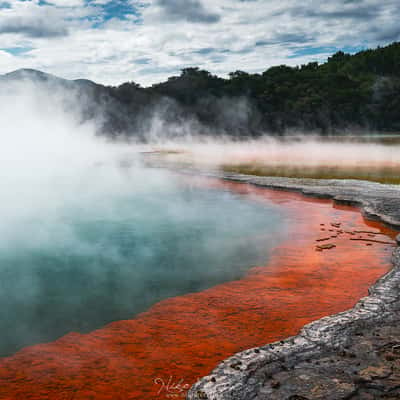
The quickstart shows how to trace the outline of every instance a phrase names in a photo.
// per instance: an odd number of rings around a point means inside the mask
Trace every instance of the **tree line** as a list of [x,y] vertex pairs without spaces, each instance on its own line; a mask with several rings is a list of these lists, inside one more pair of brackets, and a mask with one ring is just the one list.
[[337,132],[364,130],[387,132],[400,132],[400,43],[394,43],[385,47],[361,51],[353,55],[340,51],[334,54],[324,63],[311,62],[304,65],[294,67],[283,65],[272,67],[261,73],[252,74],[242,71],[234,71],[225,79],[198,68],[184,68],[178,76],[170,77],[167,81],[145,88],[134,82],[128,82],[116,87],[104,86],[87,81],[81,81],[81,89],[90,94],[91,101],[86,109],[86,117],[90,118],[100,111],[102,118],[102,132],[114,136],[137,136],[144,139],[158,117],[165,129],[172,126],[179,135],[179,128],[186,125],[197,130],[196,134],[224,134],[236,137],[253,137],[267,133],[280,135],[293,131],[333,134]]

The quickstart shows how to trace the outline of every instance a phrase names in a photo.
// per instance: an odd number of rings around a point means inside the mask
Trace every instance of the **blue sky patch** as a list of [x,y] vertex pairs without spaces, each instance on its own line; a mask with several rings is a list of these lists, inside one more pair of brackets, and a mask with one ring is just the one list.
[[130,4],[125,0],[115,0],[109,1],[104,4],[91,4],[94,2],[91,0],[86,0],[86,5],[92,5],[101,10],[101,18],[97,17],[88,17],[89,21],[93,21],[93,27],[98,28],[104,23],[112,19],[127,20],[129,16],[133,16],[140,17],[140,4],[138,3],[137,7]]
[[313,55],[317,56],[320,54],[324,54],[328,53],[333,54],[339,51],[342,51],[346,53],[353,54],[363,50],[365,48],[362,46],[353,46],[355,47],[348,46],[341,48],[336,47],[332,46],[305,46],[307,47],[296,48],[293,52],[288,58],[296,58],[304,56],[313,56]]
[[19,56],[24,55],[34,49],[31,47],[9,47],[7,48],[0,48],[0,50],[4,51],[10,54],[15,56]]

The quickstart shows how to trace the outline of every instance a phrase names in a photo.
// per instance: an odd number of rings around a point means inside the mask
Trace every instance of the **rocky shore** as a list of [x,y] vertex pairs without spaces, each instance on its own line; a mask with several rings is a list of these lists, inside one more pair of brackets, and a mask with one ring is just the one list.
[[[323,400],[356,399],[364,400],[383,399],[400,399],[400,247],[393,252],[393,269],[370,288],[369,295],[358,302],[353,309],[321,319],[303,327],[299,334],[282,341],[238,353],[218,365],[209,376],[203,378],[192,387],[187,396],[187,400],[256,400],[260,399],[283,400]],[[306,195],[332,199],[336,203],[358,206],[367,218],[379,220],[393,227],[400,228],[400,187],[356,180],[323,180],[259,177],[236,174],[224,174],[218,172],[210,175],[223,179],[283,190],[298,191]],[[396,240],[400,245],[400,234]]]

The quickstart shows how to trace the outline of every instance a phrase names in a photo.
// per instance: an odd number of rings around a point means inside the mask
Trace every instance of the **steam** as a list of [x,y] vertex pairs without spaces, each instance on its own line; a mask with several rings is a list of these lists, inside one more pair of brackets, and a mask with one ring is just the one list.
[[[56,215],[59,208],[72,197],[71,193],[72,185],[78,184],[78,191],[86,185],[95,166],[102,163],[114,164],[117,158],[121,156],[122,148],[117,145],[112,145],[95,136],[96,128],[96,120],[80,124],[79,99],[73,96],[68,96],[58,87],[39,88],[33,83],[25,82],[20,84],[11,84],[0,94],[0,123],[1,127],[0,168],[1,173],[0,188],[2,197],[1,224],[0,233],[5,240],[0,246],[9,246],[13,241],[13,237],[27,231],[23,227],[32,216],[42,220],[43,226],[51,217]],[[110,168],[104,179],[115,179],[116,169]],[[96,191],[94,180],[92,185],[86,186],[85,192]],[[32,236],[27,242],[38,240],[38,233],[28,232]]]
[[[127,132],[122,142],[98,134],[104,125],[102,112],[82,90],[55,82],[36,82],[28,79],[7,83],[1,82],[0,103],[0,189],[1,197],[0,220],[0,282],[6,282],[0,292],[0,302],[4,305],[0,313],[0,327],[3,339],[0,353],[7,354],[25,345],[54,339],[71,330],[88,331],[113,320],[129,318],[163,298],[202,289],[226,280],[238,278],[249,266],[265,261],[269,251],[284,233],[285,217],[273,204],[252,202],[230,192],[198,189],[194,176],[183,184],[179,175],[146,166],[161,165],[180,169],[194,166],[207,169],[232,168],[247,165],[265,168],[275,167],[305,169],[326,167],[389,168],[399,171],[400,146],[371,141],[355,142],[349,136],[338,142],[323,138],[300,135],[277,139],[267,135],[251,140],[233,140],[229,132],[211,132],[196,120],[178,112],[174,104],[165,98],[148,110],[137,130]],[[243,130],[254,116],[248,102],[244,99],[220,99],[217,103],[225,128],[229,122]],[[136,141],[125,139],[135,137]]]
[[174,158],[199,164],[220,165],[229,164],[236,165],[249,163],[277,166],[319,167],[323,166],[344,167],[368,167],[372,166],[381,167],[387,166],[400,167],[400,141],[394,137],[394,142],[389,145],[379,142],[379,137],[368,136],[359,138],[349,136],[329,138],[299,134],[295,136],[288,136],[278,139],[268,135],[255,140],[233,141],[226,137],[218,138],[206,137],[165,142],[161,141],[154,145],[154,149],[163,149],[166,153],[175,151]]
[[[141,151],[148,151],[161,144],[155,138],[151,144],[113,142],[97,134],[101,120],[86,118],[81,111],[87,107],[81,93],[55,85],[24,81],[3,86],[0,101],[1,146],[0,151],[0,189],[2,199],[0,213],[0,281],[4,283],[0,295],[0,328],[2,332],[0,355],[9,354],[27,345],[55,339],[72,330],[83,332],[92,330],[114,320],[129,318],[164,298],[203,289],[224,281],[240,277],[250,266],[265,262],[271,247],[276,243],[283,228],[281,212],[272,204],[258,204],[233,193],[200,188],[166,171],[145,168],[141,162]],[[194,146],[197,138],[185,136],[186,145]],[[158,138],[161,127],[154,126],[154,135]],[[176,145],[168,140],[162,143]]]
[[[175,113],[177,107],[165,98],[147,112],[149,118],[142,122],[140,137],[145,139],[146,144],[112,141],[98,134],[102,122],[100,111],[92,114],[98,118],[88,118],[85,114],[90,100],[82,92],[55,82],[40,83],[27,79],[2,85],[0,96],[0,143],[0,188],[2,199],[0,234],[4,238],[0,244],[0,248],[8,248],[16,243],[28,243],[32,246],[41,240],[55,238],[48,228],[60,217],[60,210],[67,204],[78,205],[84,202],[90,210],[90,204],[97,203],[108,193],[126,194],[128,181],[135,180],[135,190],[145,190],[146,185],[141,179],[145,170],[139,166],[142,152],[154,152],[161,157],[157,159],[179,165],[218,168],[241,165],[280,168],[363,168],[400,170],[400,144],[389,145],[373,141],[353,142],[350,137],[344,137],[341,142],[315,136],[297,135],[279,139],[267,135],[253,140],[235,140],[222,133],[217,137],[212,134],[197,121]],[[231,120],[232,124],[247,126],[252,115],[249,103],[244,98],[239,100],[221,99],[218,104],[221,119]],[[42,221],[33,234],[26,228],[31,220]],[[169,179],[160,179],[156,184],[160,187],[170,184]],[[136,165],[134,169],[121,168],[122,164]],[[133,137],[135,132],[128,132],[128,136]]]

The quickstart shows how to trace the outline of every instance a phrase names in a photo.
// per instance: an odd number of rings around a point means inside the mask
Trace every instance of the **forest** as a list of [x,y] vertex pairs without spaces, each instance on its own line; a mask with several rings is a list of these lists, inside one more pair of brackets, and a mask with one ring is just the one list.
[[[101,116],[101,132],[112,137],[134,137],[140,140],[148,140],[150,131],[160,135],[178,136],[193,133],[197,135],[225,135],[236,138],[256,137],[264,134],[281,135],[293,133],[315,133],[323,135],[351,132],[400,132],[400,43],[396,42],[385,47],[361,51],[352,55],[340,51],[334,54],[323,63],[311,62],[304,65],[293,67],[282,65],[272,67],[261,73],[251,74],[240,70],[230,73],[227,78],[218,77],[205,70],[193,67],[183,69],[179,76],[172,76],[167,81],[144,88],[134,82],[127,82],[115,87],[102,85],[86,80],[67,81],[56,78],[66,86],[76,88],[86,97],[82,114],[86,120]],[[49,81],[49,75],[35,71],[42,81]]]
[[115,116],[109,115],[113,132],[127,132],[138,115],[144,115],[149,105],[161,104],[165,118],[176,121],[190,117],[212,132],[222,132],[237,136],[256,136],[266,132],[280,134],[301,130],[329,134],[345,130],[400,131],[400,43],[394,43],[388,46],[364,51],[351,55],[340,51],[328,58],[327,62],[320,64],[315,62],[295,67],[291,67],[283,65],[272,67],[260,74],[250,74],[243,71],[230,72],[228,79],[224,79],[197,68],[187,68],[182,70],[180,76],[173,76],[166,81],[148,88],[143,88],[132,82],[115,87],[106,88],[110,96],[125,109],[129,109],[132,114],[124,121]]

